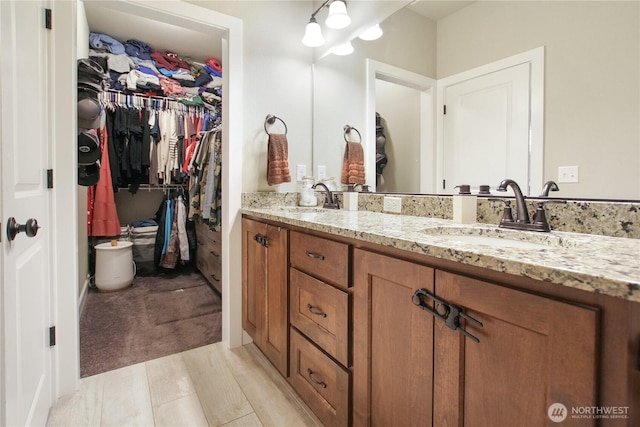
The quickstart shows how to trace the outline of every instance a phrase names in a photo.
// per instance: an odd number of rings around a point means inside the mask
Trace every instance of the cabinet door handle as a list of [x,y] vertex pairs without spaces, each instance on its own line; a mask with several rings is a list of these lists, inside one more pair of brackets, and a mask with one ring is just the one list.
[[221,256],[216,252],[214,251],[210,251],[211,255],[215,256],[213,257],[217,257]]
[[217,275],[213,274],[210,274],[210,275],[213,279],[214,280],[217,282],[220,282],[220,279],[215,276]]
[[307,304],[308,311],[315,315],[321,316],[321,317],[325,318],[328,316],[322,311],[317,309],[313,306],[311,304]]
[[[479,339],[462,328],[460,326],[459,318],[462,317],[467,321],[475,324],[476,326],[483,327],[483,324],[478,320],[464,313],[461,307],[448,303],[441,299],[431,294],[425,289],[419,289],[414,292],[412,299],[413,304],[426,311],[438,319],[443,321],[447,327],[453,330],[457,330],[475,342],[479,344]],[[434,310],[428,306],[423,302],[424,297],[428,298],[434,301],[436,305]]]
[[308,251],[305,251],[305,255],[311,258],[316,259],[323,260],[326,258],[322,255],[318,254]]
[[264,247],[268,247],[268,237],[264,235],[260,234],[256,234],[254,237],[254,240]]
[[314,372],[309,368],[307,368],[307,373],[309,378],[314,384],[318,385],[323,388],[326,388],[327,386],[325,382],[316,380],[313,376]]

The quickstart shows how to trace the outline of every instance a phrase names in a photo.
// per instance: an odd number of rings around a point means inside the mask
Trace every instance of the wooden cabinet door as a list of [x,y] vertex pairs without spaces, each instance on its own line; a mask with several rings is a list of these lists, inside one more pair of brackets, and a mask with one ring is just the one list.
[[[582,307],[441,271],[436,271],[436,295],[445,301],[463,308],[464,312],[483,323],[482,329],[463,320],[460,325],[480,340],[479,344],[449,328],[441,321],[436,321],[434,345],[434,426],[470,426],[479,427],[560,425],[553,421],[548,413],[550,405],[557,403],[564,405],[566,418],[561,425],[595,425],[596,420],[571,418],[572,407],[596,406],[596,345],[598,312],[594,309]],[[554,415],[558,417],[562,415],[561,407]]]
[[255,237],[261,235],[266,235],[267,225],[262,223],[246,219],[243,219],[242,223],[243,243],[242,247],[243,255],[242,259],[243,267],[243,303],[242,307],[243,321],[243,328],[253,339],[257,345],[260,340],[261,336],[259,331],[263,323],[264,309],[264,297],[266,286],[266,248],[257,241]]
[[287,230],[244,218],[243,223],[243,328],[254,340],[256,344],[280,372],[286,378],[288,369],[288,245]]
[[433,325],[435,317],[413,304],[412,299],[415,290],[422,288],[433,294],[434,282],[434,269],[362,250],[354,250],[353,355],[353,426],[432,426]]

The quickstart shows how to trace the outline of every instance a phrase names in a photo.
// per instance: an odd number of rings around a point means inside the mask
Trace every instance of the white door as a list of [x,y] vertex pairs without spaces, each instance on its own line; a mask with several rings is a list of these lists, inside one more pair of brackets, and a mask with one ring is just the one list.
[[[2,190],[0,212],[1,222],[2,303],[0,310],[2,317],[2,374],[3,414],[2,425],[44,425],[52,402],[52,350],[49,340],[49,329],[51,325],[50,232],[50,196],[46,178],[51,130],[49,119],[49,35],[45,25],[45,9],[42,1],[0,1],[0,35],[1,49],[0,74],[1,178]],[[12,242],[7,234],[7,222],[11,216],[22,225],[30,218],[35,218],[41,228],[33,238],[21,231]]]
[[530,67],[530,63],[524,63],[450,85],[444,88],[444,103],[447,109],[443,119],[444,127],[444,192],[455,193],[454,186],[468,184],[474,187],[485,184],[495,188],[504,178],[516,180],[526,195],[529,181]]

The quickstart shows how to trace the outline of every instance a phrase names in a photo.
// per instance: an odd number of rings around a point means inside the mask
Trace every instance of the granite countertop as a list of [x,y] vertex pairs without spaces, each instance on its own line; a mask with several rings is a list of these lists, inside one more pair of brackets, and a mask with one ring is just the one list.
[[274,207],[270,208],[243,208],[242,212],[253,216],[368,242],[507,273],[633,301],[640,302],[640,239],[620,238],[577,233],[559,232],[542,233],[502,229],[486,224],[455,224],[451,220],[363,211],[332,210],[317,208]]

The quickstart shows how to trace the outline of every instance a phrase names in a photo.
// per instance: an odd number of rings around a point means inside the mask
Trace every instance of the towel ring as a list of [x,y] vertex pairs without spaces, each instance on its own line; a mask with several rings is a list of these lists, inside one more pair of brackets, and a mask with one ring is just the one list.
[[360,133],[356,128],[349,125],[345,125],[344,127],[344,131],[343,135],[345,140],[345,142],[349,142],[347,139],[347,134],[351,132],[352,130],[356,132],[357,133],[359,137],[359,141],[357,142],[361,143],[362,142],[362,138]]
[[274,115],[270,114],[266,116],[264,126],[265,131],[269,136],[270,134],[267,129],[267,125],[273,125],[277,119],[278,120],[284,125],[285,131],[284,133],[286,136],[287,132],[287,127],[285,122],[280,118]]

